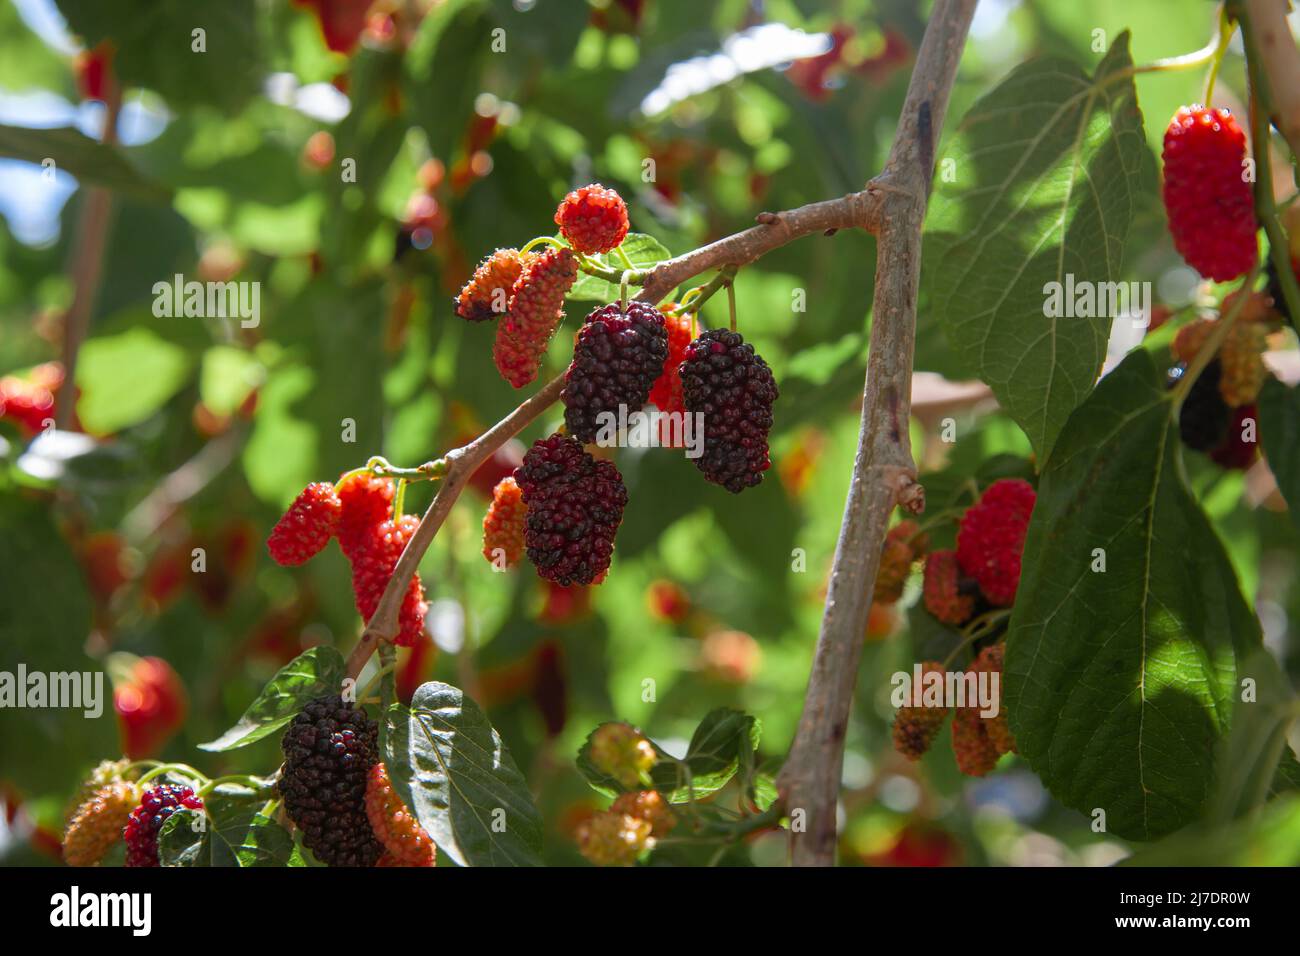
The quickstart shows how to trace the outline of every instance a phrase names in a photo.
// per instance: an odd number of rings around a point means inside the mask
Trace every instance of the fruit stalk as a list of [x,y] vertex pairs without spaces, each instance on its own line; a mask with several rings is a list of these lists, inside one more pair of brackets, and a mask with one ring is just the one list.
[[915,63],[897,131],[885,169],[864,191],[876,199],[872,219],[878,225],[876,280],[859,443],[828,587],[824,614],[800,724],[777,786],[787,813],[801,812],[802,830],[792,830],[792,860],[795,865],[833,865],[836,846],[836,811],[846,730],[881,548],[893,507],[900,506],[915,514],[924,508],[924,490],[917,484],[908,431],[922,224],[926,213],[938,139],[960,56],[975,8],[975,0],[937,0]]

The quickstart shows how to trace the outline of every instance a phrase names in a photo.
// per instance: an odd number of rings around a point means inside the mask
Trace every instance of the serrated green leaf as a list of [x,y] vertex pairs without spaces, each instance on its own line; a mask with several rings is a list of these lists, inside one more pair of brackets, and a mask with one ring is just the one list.
[[1229,728],[1236,691],[1237,658],[1260,644],[1259,625],[1246,605],[1223,547],[1185,484],[1171,399],[1149,353],[1138,349],[1102,382],[1094,394],[1069,420],[1043,475],[1025,546],[1022,577],[1008,634],[1005,666],[1008,715],[1019,751],[1061,802],[1084,813],[1105,810],[1107,831],[1131,839],[1153,839],[1199,819],[1214,784],[1214,750]]
[[1126,238],[1138,207],[1157,194],[1153,157],[1147,147],[1132,78],[1114,79],[1130,64],[1127,33],[1119,35],[1092,78],[1068,61],[1044,57],[1021,65],[971,109],[952,136],[936,182],[926,227],[923,276],[934,309],[963,363],[974,368],[1029,437],[1041,461],[1045,460],[1071,411],[1087,397],[1100,371],[1112,316],[1049,318],[1045,313],[1048,283],[1087,282],[1095,284],[1118,282],[1123,274]]
[[457,688],[440,682],[428,682],[418,687],[409,708],[394,704],[384,716],[387,721],[385,759],[395,790],[443,852],[461,866],[540,866],[541,820],[528,788],[509,751],[480,708]]
[[1286,386],[1272,376],[1268,376],[1259,396],[1259,430],[1264,452],[1282,494],[1287,501],[1292,522],[1300,530],[1300,390]]
[[198,745],[200,749],[213,752],[229,751],[251,744],[287,725],[311,698],[339,692],[345,668],[345,662],[337,650],[327,645],[308,649],[278,671],[236,724],[216,740]]
[[[624,252],[635,268],[640,269],[671,258],[671,253],[655,237],[638,233],[628,233],[622,246]],[[607,303],[617,300],[619,296],[619,286],[581,271],[577,280],[568,294],[567,299],[582,301],[596,301]],[[612,269],[621,271],[627,268],[616,251],[601,255],[594,255],[589,258]],[[629,297],[634,296],[634,289],[629,289]]]

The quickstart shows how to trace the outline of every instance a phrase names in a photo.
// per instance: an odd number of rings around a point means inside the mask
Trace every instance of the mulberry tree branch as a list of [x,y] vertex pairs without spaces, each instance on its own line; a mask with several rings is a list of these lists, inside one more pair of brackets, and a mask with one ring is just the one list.
[[[843,739],[869,603],[867,593],[874,578],[889,512],[897,504],[920,511],[924,492],[916,482],[907,433],[921,231],[934,157],[934,145],[976,0],[937,0],[915,68],[886,170],[859,192],[782,212],[759,214],[757,225],[647,269],[638,299],[657,303],[678,286],[711,269],[745,265],[799,237],[857,227],[880,236],[870,354],[859,445],[804,714],[781,783],[785,807],[805,809],[812,829],[794,843],[796,863],[832,863],[835,829],[834,815]],[[401,557],[362,638],[348,656],[347,675],[356,678],[381,641],[398,632],[398,612],[411,577],[474,470],[558,399],[564,378],[553,380],[478,439],[447,454],[443,482]]]
[[1249,32],[1248,39],[1253,49],[1248,52],[1257,54],[1268,81],[1267,99],[1271,99],[1272,113],[1270,117],[1296,154],[1300,156],[1300,53],[1287,21],[1287,0],[1244,0],[1238,10],[1244,14],[1243,25]]
[[828,588],[823,618],[800,722],[777,788],[792,823],[792,859],[795,865],[833,865],[836,842],[836,811],[847,726],[881,546],[894,506],[918,513],[924,506],[924,491],[917,482],[908,432],[922,225],[927,208],[936,144],[976,0],[936,0],[918,55],[886,168],[866,190],[880,197],[875,290],[859,442]]
[[347,676],[356,678],[382,639],[390,639],[398,633],[398,615],[407,587],[421,560],[473,473],[498,449],[538,417],[557,400],[564,384],[564,376],[557,376],[490,429],[465,446],[454,449],[445,455],[446,469],[435,496],[423,516],[419,526],[406,545],[365,632],[347,660]]
[[[874,184],[867,189],[838,199],[817,202],[785,212],[759,214],[758,225],[657,265],[647,271],[638,299],[657,302],[679,285],[713,268],[737,268],[799,237],[846,228],[876,229],[884,191]],[[398,632],[398,613],[411,577],[474,471],[496,451],[557,401],[564,384],[562,375],[553,380],[509,414],[501,422],[466,446],[452,450],[445,457],[446,468],[438,491],[421,520],[419,528],[407,544],[376,609],[347,662],[347,675],[356,678],[382,640],[390,639]]]

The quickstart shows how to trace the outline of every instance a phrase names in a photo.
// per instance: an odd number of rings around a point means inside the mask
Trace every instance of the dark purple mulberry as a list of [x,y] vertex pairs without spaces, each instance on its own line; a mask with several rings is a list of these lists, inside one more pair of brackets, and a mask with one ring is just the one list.
[[772,408],[779,392],[770,368],[738,332],[721,329],[704,331],[688,348],[680,370],[687,412],[703,414],[704,451],[694,462],[708,480],[736,493],[761,482],[765,471],[770,467],[768,433],[773,423]]
[[527,509],[525,536],[528,556],[540,576],[563,586],[592,584],[604,575],[610,564],[615,536],[628,498],[621,476],[612,461],[593,459],[575,439],[557,434],[535,442],[514,474]]
[[565,423],[569,434],[580,442],[589,443],[596,439],[601,412],[617,413],[620,405],[626,406],[629,412],[640,410],[647,400],[652,387],[663,370],[668,351],[668,335],[663,314],[651,304],[632,300],[624,307],[618,302],[594,310],[588,317],[578,336],[561,399],[566,406]]
[[373,866],[384,850],[374,835],[364,809],[368,770],[377,762],[377,725],[360,709],[336,696],[324,696],[311,700],[293,720],[281,741],[285,760],[279,786],[288,816],[303,833],[303,842],[320,861],[330,866]]
[[[1231,411],[1222,398],[1220,388],[1221,362],[1216,358],[1205,367],[1186,395],[1179,416],[1179,428],[1181,439],[1186,446],[1197,451],[1208,452],[1222,445],[1227,435]],[[1177,382],[1185,372],[1185,366],[1181,365],[1170,371],[1171,385]]]

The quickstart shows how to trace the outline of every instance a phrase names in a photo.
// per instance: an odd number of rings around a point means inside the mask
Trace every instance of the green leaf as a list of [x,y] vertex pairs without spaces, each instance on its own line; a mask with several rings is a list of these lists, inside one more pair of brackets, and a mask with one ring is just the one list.
[[340,691],[346,664],[337,649],[327,646],[316,646],[305,651],[278,671],[236,724],[216,740],[198,745],[200,749],[213,752],[228,751],[249,745],[280,729],[292,720],[312,698]]
[[[679,760],[651,741],[659,760],[650,772],[651,784],[671,803],[683,803],[708,797],[724,787],[743,765],[748,764],[752,773],[755,752],[761,735],[761,725],[756,718],[728,708],[719,708],[708,713],[695,730],[685,757]],[[606,796],[613,798],[626,789],[619,782],[596,767],[591,758],[591,739],[598,727],[588,737],[578,755],[577,766],[592,788]]]
[[81,390],[77,405],[78,415],[87,432],[99,435],[111,434],[143,421],[155,413],[185,384],[191,370],[191,360],[184,349],[159,337],[146,329],[138,328],[118,334],[90,339],[82,346],[76,371],[77,383]]
[[53,160],[56,168],[72,175],[81,183],[103,187],[152,202],[167,202],[172,194],[166,186],[149,180],[136,170],[119,150],[91,139],[72,127],[40,129],[0,125],[0,157],[22,160],[40,165],[47,159]]
[[1268,376],[1258,399],[1259,430],[1264,452],[1281,492],[1287,501],[1292,522],[1300,529],[1300,390],[1289,388],[1272,376]]
[[404,85],[413,102],[411,111],[414,119],[425,129],[433,155],[450,155],[473,115],[474,100],[482,86],[466,79],[479,76],[491,47],[493,23],[477,0],[452,0],[441,5],[424,18],[403,61],[405,70]]
[[1240,678],[1252,681],[1251,700],[1243,699],[1236,708],[1231,732],[1221,744],[1218,756],[1217,781],[1208,816],[1209,822],[1221,824],[1254,811],[1273,793],[1294,788],[1291,776],[1297,768],[1297,762],[1287,743],[1288,733],[1300,710],[1293,690],[1270,653],[1261,646],[1244,657],[1239,667]]
[[1171,399],[1149,353],[1138,349],[1102,382],[1094,394],[1069,420],[1043,475],[1023,554],[1023,574],[1008,635],[1005,668],[1008,716],[1020,752],[1060,801],[1086,814],[1105,810],[1107,831],[1132,839],[1152,839],[1195,821],[1204,811],[1214,779],[1214,750],[1228,729],[1236,695],[1237,659],[1261,643],[1258,625],[1242,597],[1233,569],[1210,525],[1186,486]]
[[1219,867],[1242,866],[1300,866],[1300,796],[1289,795],[1270,802],[1259,814],[1221,827],[1196,826],[1172,835],[1141,850],[1120,864],[1126,866],[1206,866]]
[[207,837],[212,865],[258,868],[288,866],[294,851],[294,840],[285,828],[260,812],[266,798],[248,791],[242,793],[235,790],[227,792],[220,787],[206,798],[205,805],[212,824]]
[[265,797],[245,788],[219,787],[205,797],[205,812],[181,810],[173,814],[164,824],[159,837],[159,858],[162,866],[207,867],[282,867],[291,865],[295,841],[286,829],[259,811]]
[[[671,253],[657,240],[651,236],[638,233],[628,233],[622,246],[624,252],[635,268],[640,269],[671,258]],[[619,296],[619,286],[581,271],[577,280],[567,296],[571,300],[609,302],[617,300]],[[627,268],[616,251],[601,255],[594,255],[589,258],[609,268],[622,271]],[[629,289],[629,296],[634,295],[634,290]]]
[[158,840],[159,864],[164,867],[201,867],[210,865],[207,822],[202,811],[183,809],[174,813],[163,823]]
[[542,834],[541,819],[528,788],[509,751],[480,708],[456,688],[438,681],[419,686],[409,708],[396,704],[387,711],[385,761],[397,792],[442,851],[462,866],[539,865]]
[[[211,104],[233,112],[257,93],[265,70],[260,58],[254,0],[227,0],[199,8],[189,0],[57,0],[70,29],[89,46],[110,38],[115,48],[113,68],[125,88],[145,86],[160,92],[175,108]],[[203,50],[196,50],[193,31],[203,29]]]
[[228,416],[236,412],[248,396],[265,378],[265,369],[257,358],[249,351],[231,346],[218,345],[210,348],[204,353],[201,364],[199,384],[200,397],[205,405],[217,415]]
[[1101,369],[1112,316],[1047,317],[1048,283],[1087,282],[1096,290],[1122,278],[1126,239],[1139,205],[1157,194],[1153,158],[1146,144],[1132,78],[1114,79],[1130,62],[1127,33],[1119,35],[1092,78],[1068,61],[1042,57],[1020,66],[972,108],[953,135],[938,176],[928,218],[923,273],[933,307],[964,365],[974,368],[1029,437],[1041,461],[1045,460],[1070,412],[1087,397]]
[[86,674],[91,684],[76,683],[87,692],[82,707],[0,707],[0,764],[5,779],[29,794],[62,792],[83,770],[119,747],[117,721],[112,702],[112,689],[100,661],[86,654],[86,639],[92,628],[92,604],[80,564],[67,542],[48,498],[0,492],[0,671],[16,674],[20,664],[31,674]]

